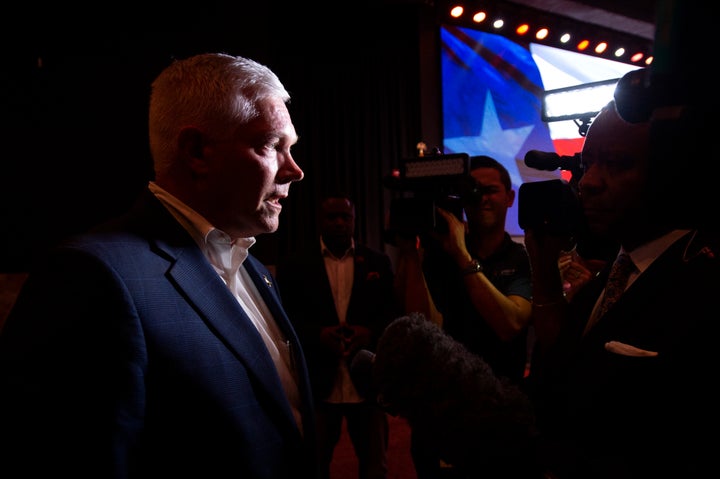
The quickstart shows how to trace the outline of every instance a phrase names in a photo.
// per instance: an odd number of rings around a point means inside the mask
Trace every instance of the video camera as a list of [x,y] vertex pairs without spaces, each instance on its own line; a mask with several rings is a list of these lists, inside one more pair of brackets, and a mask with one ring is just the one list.
[[583,221],[583,216],[577,193],[577,183],[584,172],[579,152],[572,156],[560,156],[555,153],[531,150],[526,153],[524,160],[528,167],[546,171],[554,171],[558,169],[568,170],[572,172],[571,182],[561,179],[522,183],[519,188],[518,205],[518,224],[524,230],[531,228],[540,229],[552,234],[567,234],[572,235],[577,232]]
[[539,170],[552,171],[559,169],[572,171],[571,180],[557,179],[524,183],[519,187],[518,202],[518,223],[523,230],[534,229],[555,235],[566,235],[574,244],[579,254],[585,258],[607,259],[613,257],[617,250],[618,245],[614,241],[591,234],[578,197],[578,183],[584,172],[580,153],[570,156],[560,156],[555,153],[532,150],[526,153],[524,160],[526,165]]
[[435,231],[446,231],[447,225],[442,217],[437,212],[437,207],[450,211],[459,219],[463,219],[463,199],[475,193],[476,185],[469,173],[470,157],[467,153],[436,154],[415,158],[401,160],[399,167],[384,179],[384,186],[398,194],[391,201],[386,242],[392,243],[395,234],[409,238]]

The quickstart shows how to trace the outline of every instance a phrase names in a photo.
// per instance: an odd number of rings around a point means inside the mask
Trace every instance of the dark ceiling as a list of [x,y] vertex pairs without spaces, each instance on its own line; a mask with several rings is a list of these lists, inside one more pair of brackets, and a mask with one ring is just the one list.
[[572,18],[586,23],[595,24],[648,39],[654,39],[654,26],[657,12],[655,11],[662,0],[509,0],[509,2],[524,5],[536,9]]
[[658,3],[657,0],[575,0],[574,3],[578,3],[592,8],[596,8],[633,19],[650,23],[654,23],[655,19],[655,8]]

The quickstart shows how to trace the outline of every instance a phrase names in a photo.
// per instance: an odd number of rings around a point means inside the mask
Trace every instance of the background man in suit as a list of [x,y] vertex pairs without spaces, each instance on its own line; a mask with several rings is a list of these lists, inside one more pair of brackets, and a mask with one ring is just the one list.
[[[665,105],[652,94],[645,69],[626,74],[616,88],[615,97],[592,122],[581,153],[585,172],[579,182],[580,201],[592,233],[621,244],[618,256],[627,253],[633,263],[626,286],[616,288],[621,294],[603,315],[599,307],[605,296],[610,296],[609,266],[575,293],[570,303],[563,298],[557,257],[567,239],[539,229],[526,230],[526,244],[531,257],[533,280],[533,316],[536,340],[529,381],[545,450],[539,454],[554,478],[619,478],[700,477],[715,466],[714,449],[705,436],[718,422],[718,408],[714,398],[718,329],[717,296],[720,286],[717,231],[669,213],[670,207],[701,208],[702,204],[689,204],[688,178],[671,178],[672,172],[663,170],[669,142],[679,139],[687,126],[681,116],[669,121],[668,113],[682,111],[676,108],[662,111]],[[656,129],[672,128],[659,136]]]
[[290,256],[278,266],[277,278],[283,289],[284,305],[297,330],[307,357],[316,405],[321,477],[328,478],[334,450],[340,438],[343,417],[357,457],[360,479],[378,479],[386,477],[387,469],[388,422],[386,414],[371,397],[364,397],[363,385],[354,385],[350,375],[350,364],[359,349],[374,351],[377,340],[388,323],[400,315],[394,297],[392,265],[388,254],[354,242],[356,206],[346,194],[327,195],[320,203],[319,217],[320,239],[313,250]]
[[128,215],[63,244],[41,260],[26,282],[0,336],[0,434],[3,445],[0,475],[5,478],[69,476],[76,477],[246,477],[250,478],[315,477],[315,439],[311,394],[305,361],[296,335],[280,303],[277,286],[269,271],[248,252],[258,234],[274,232],[291,183],[304,178],[290,151],[298,137],[286,106],[290,96],[272,70],[249,59],[222,54],[202,54],[170,64],[152,83],[149,118],[149,136],[155,176]]

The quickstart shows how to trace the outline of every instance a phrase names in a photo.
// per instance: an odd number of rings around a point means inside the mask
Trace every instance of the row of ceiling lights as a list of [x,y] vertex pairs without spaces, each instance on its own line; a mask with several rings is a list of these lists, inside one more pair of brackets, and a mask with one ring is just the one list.
[[582,35],[577,35],[573,33],[581,30],[590,30],[587,25],[577,25],[572,28],[553,27],[551,19],[542,24],[537,20],[534,25],[526,19],[518,19],[518,15],[511,15],[501,12],[493,12],[489,9],[477,8],[467,8],[463,5],[450,3],[445,12],[446,19],[454,23],[459,23],[464,26],[498,33],[506,36],[510,34],[536,42],[549,44],[565,49],[608,58],[626,63],[640,65],[650,65],[654,59],[650,52],[651,43],[643,39],[637,39],[633,41],[612,40],[620,37],[619,34],[605,33],[604,38],[602,32],[589,33]]

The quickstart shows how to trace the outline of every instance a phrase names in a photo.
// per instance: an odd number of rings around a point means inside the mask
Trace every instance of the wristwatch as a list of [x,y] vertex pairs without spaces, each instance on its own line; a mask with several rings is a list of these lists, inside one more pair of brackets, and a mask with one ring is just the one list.
[[461,274],[464,275],[477,274],[475,273],[483,272],[483,268],[482,266],[477,259],[472,259],[471,263],[467,266],[461,270]]

